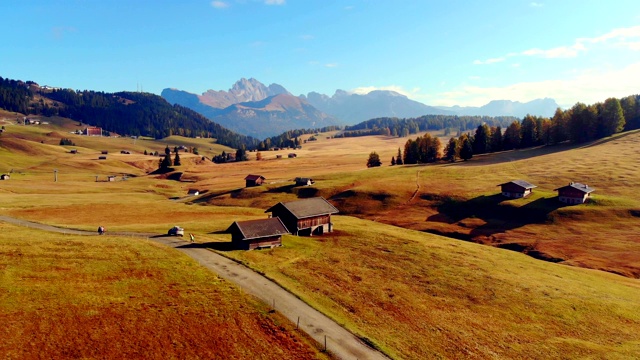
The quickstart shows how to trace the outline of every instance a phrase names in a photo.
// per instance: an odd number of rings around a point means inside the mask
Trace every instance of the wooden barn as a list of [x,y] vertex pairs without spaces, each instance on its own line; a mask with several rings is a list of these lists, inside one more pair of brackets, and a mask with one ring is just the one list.
[[273,216],[272,218],[244,221],[235,221],[226,231],[232,235],[232,241],[234,248],[238,249],[249,250],[267,248],[271,248],[282,245],[281,236],[290,233],[279,218]]
[[590,197],[591,192],[592,192],[596,189],[590,187],[586,184],[571,182],[569,185],[558,188],[553,191],[558,191],[558,195],[559,201],[568,204],[582,204],[586,202]]
[[262,185],[264,183],[265,177],[264,177],[260,175],[249,175],[245,177],[246,185],[246,187],[253,187]]
[[294,181],[295,181],[296,186],[309,186],[314,184],[315,182],[314,180],[310,178],[300,177],[296,177]]
[[86,127],[84,131],[83,130],[83,135],[90,136],[102,136],[102,128],[98,127]]
[[509,182],[497,185],[501,187],[501,192],[503,196],[510,198],[522,198],[527,196],[532,193],[532,189],[538,187],[528,182],[523,180],[514,180]]
[[333,231],[333,225],[331,222],[331,215],[339,212],[337,209],[322,197],[311,198],[286,202],[281,202],[264,211],[272,213],[272,217],[279,217],[291,234],[298,235],[309,235],[320,234]]

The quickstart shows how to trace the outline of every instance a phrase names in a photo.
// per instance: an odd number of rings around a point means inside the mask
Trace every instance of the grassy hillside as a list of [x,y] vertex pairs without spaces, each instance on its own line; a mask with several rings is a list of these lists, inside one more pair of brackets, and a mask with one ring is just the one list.
[[270,313],[267,306],[242,293],[234,286],[205,270],[187,256],[145,240],[128,238],[72,236],[47,233],[0,223],[0,309],[1,327],[0,358],[142,358],[155,359],[178,358],[212,358],[291,359],[326,358],[309,339],[294,330],[295,325],[276,313]]
[[[395,358],[632,358],[640,356],[639,330],[640,286],[637,279],[579,267],[609,270],[634,278],[640,269],[637,213],[640,203],[634,195],[640,178],[635,163],[640,146],[640,133],[630,133],[585,146],[564,146],[499,153],[453,164],[365,168],[367,155],[373,149],[389,160],[407,139],[384,137],[328,139],[325,133],[296,152],[297,158],[285,157],[290,150],[262,152],[263,159],[234,164],[198,163],[196,155],[175,170],[190,182],[170,180],[168,175],[147,175],[142,154],[110,154],[106,163],[93,160],[107,143],[87,142],[73,157],[63,146],[38,142],[40,131],[33,127],[24,127],[20,136],[0,136],[0,166],[11,165],[26,170],[0,185],[0,214],[90,231],[103,224],[110,231],[165,233],[171,225],[180,225],[196,235],[196,240],[218,250],[231,238],[223,232],[233,221],[266,217],[263,210],[278,201],[318,195],[331,199],[343,214],[334,218],[336,233],[310,238],[284,236],[284,247],[269,251],[222,252],[259,270]],[[597,189],[591,204],[563,208],[555,201],[553,189],[570,181],[586,182]],[[538,185],[532,198],[505,201],[497,195],[499,183],[520,178]],[[17,238],[38,239],[36,251],[59,251],[56,240],[44,234],[18,232]],[[124,252],[125,266],[153,267],[147,260],[160,256],[137,247],[140,257]],[[542,261],[511,251],[433,235],[431,231],[526,252],[533,256],[559,262]],[[243,177],[250,173],[264,174],[268,182],[264,187],[245,189]],[[125,181],[94,181],[96,174],[127,173],[138,175]],[[309,175],[318,181],[313,187],[292,187],[292,178]],[[155,287],[176,282],[171,276],[154,276]],[[11,227],[0,240],[15,250]],[[52,278],[47,286],[61,287],[67,278]],[[198,188],[205,194],[186,198],[188,188]],[[35,252],[34,259],[57,259],[52,255]],[[11,258],[14,267],[28,269],[30,265]],[[52,168],[59,168],[59,182],[53,182]],[[116,244],[97,245],[104,252]],[[165,321],[157,313],[149,321]],[[23,324],[31,318],[19,317],[16,323]],[[127,244],[135,240],[123,238],[117,244]],[[108,299],[111,295],[100,293],[95,297]],[[194,297],[190,303],[208,302]]]
[[614,358],[633,358],[640,354],[637,332],[640,328],[640,285],[637,281],[609,274],[539,261],[521,254],[348,217],[336,217],[334,221],[336,232],[319,237],[307,238],[287,236],[284,247],[272,251],[232,252],[227,254],[261,271],[352,330],[375,344],[396,358],[411,359],[446,358],[578,358],[584,356]]

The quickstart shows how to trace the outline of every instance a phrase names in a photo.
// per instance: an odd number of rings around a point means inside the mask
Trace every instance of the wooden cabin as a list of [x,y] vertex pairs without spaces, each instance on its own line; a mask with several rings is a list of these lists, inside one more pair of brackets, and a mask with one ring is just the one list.
[[198,196],[200,194],[199,190],[195,189],[189,189],[187,195],[192,196]]
[[280,219],[276,217],[271,218],[245,221],[235,221],[226,231],[232,235],[232,243],[236,249],[248,250],[268,248],[272,248],[278,246],[282,246],[282,241],[281,239],[283,234],[289,234],[289,232]]
[[83,131],[83,135],[90,136],[102,136],[102,128],[98,127],[86,127]]
[[264,211],[272,213],[272,217],[279,217],[291,234],[298,235],[309,235],[320,234],[333,231],[333,225],[331,222],[331,215],[340,212],[335,207],[322,197],[316,197],[305,199],[279,203]]
[[107,181],[110,182],[115,182],[116,180],[116,176],[114,175],[111,175],[107,176]]
[[497,185],[501,187],[501,192],[503,196],[510,198],[522,198],[527,196],[532,193],[532,189],[538,187],[528,182],[523,180],[514,180],[509,182]]
[[106,160],[107,158],[107,156],[100,156],[99,155],[98,160]]
[[300,177],[296,177],[294,181],[295,181],[296,186],[309,186],[314,184],[315,182],[314,180],[310,178]]
[[265,177],[264,177],[260,175],[249,175],[245,177],[246,185],[246,187],[253,187],[262,185],[264,183]]
[[568,204],[583,204],[590,198],[590,194],[596,189],[590,187],[586,184],[572,182],[565,186],[561,187],[554,190],[554,191],[558,191],[558,197],[559,201]]

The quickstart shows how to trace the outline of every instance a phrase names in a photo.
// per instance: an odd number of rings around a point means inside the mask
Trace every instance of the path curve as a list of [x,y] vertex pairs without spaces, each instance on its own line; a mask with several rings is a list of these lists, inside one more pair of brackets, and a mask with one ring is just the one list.
[[[108,235],[131,236],[146,238],[183,252],[223,278],[237,285],[246,292],[255,296],[285,316],[294,324],[299,323],[299,328],[324,346],[326,337],[326,345],[329,352],[341,359],[390,359],[382,353],[370,347],[337,323],[304,302],[272,281],[245,266],[231,260],[208,249],[201,244],[193,244],[176,237],[160,236],[156,234],[120,232],[109,232]],[[0,215],[0,221],[47,231],[77,235],[94,235],[98,237],[97,232],[67,229]]]

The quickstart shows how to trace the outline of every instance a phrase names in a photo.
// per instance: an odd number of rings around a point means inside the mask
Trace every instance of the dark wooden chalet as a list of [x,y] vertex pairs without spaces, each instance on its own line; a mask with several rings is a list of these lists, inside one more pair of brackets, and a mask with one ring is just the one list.
[[278,217],[271,217],[273,218],[244,221],[235,221],[226,231],[232,234],[232,243],[236,249],[240,249],[249,250],[265,248],[271,248],[282,245],[281,236],[290,233]]
[[262,185],[264,183],[265,177],[264,177],[260,175],[249,175],[245,177],[246,185],[246,187],[253,187]]
[[581,204],[586,202],[590,197],[591,192],[595,190],[594,188],[590,187],[586,184],[571,182],[569,185],[558,188],[553,191],[558,191],[558,195],[559,201],[564,203],[571,204]]
[[304,177],[297,177],[296,176],[295,181],[296,186],[309,186],[314,184],[315,182],[313,179]]
[[318,197],[288,202],[281,202],[264,211],[272,213],[272,217],[279,217],[291,234],[298,235],[307,235],[320,234],[333,231],[331,220],[331,215],[340,212],[322,197]]
[[538,187],[528,182],[523,180],[514,180],[509,182],[498,185],[501,189],[502,195],[509,198],[522,198],[527,196],[532,193],[532,189]]

